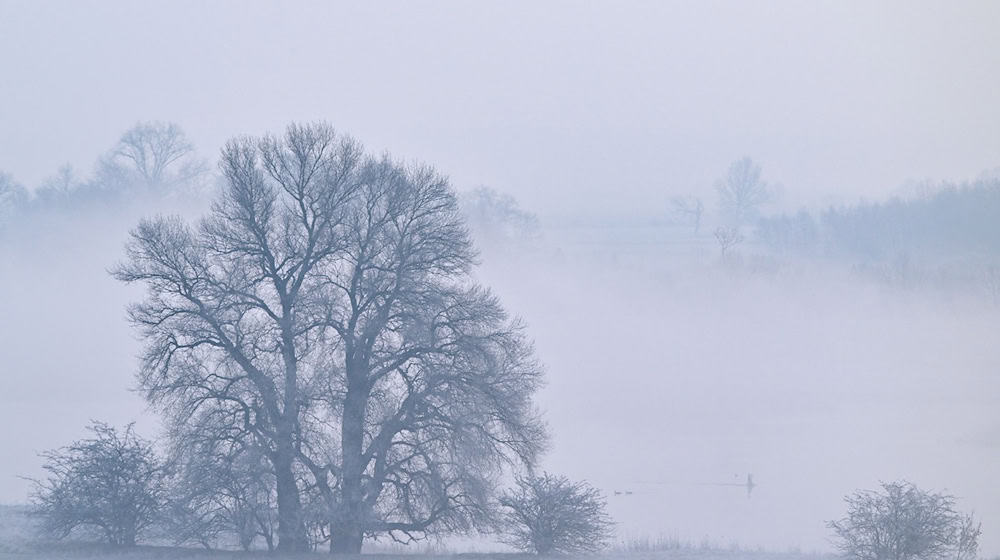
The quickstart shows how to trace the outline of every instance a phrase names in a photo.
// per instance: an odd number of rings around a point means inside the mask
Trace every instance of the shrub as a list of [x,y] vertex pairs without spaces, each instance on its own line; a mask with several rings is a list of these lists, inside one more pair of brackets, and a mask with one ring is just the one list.
[[94,422],[89,429],[95,436],[78,441],[67,447],[41,454],[47,461],[43,468],[50,474],[45,481],[35,481],[36,487],[33,497],[36,512],[43,517],[43,530],[56,538],[63,538],[78,530],[87,533],[93,533],[114,545],[133,546],[141,532],[152,524],[162,504],[163,494],[162,473],[150,443],[136,435],[131,424],[121,432],[106,424]]
[[612,534],[613,522],[605,511],[606,503],[600,491],[585,482],[573,482],[564,477],[544,473],[540,476],[529,476],[517,479],[515,488],[503,494],[499,500],[505,511],[503,523],[504,527],[503,541],[521,550],[540,554],[563,553],[569,554],[595,552],[606,547]]
[[970,560],[976,557],[980,527],[971,516],[955,512],[953,496],[923,491],[912,484],[905,482],[882,483],[882,491],[860,491],[846,497],[848,512],[845,518],[827,524],[836,533],[838,547],[846,556],[860,560],[930,560],[941,559]]

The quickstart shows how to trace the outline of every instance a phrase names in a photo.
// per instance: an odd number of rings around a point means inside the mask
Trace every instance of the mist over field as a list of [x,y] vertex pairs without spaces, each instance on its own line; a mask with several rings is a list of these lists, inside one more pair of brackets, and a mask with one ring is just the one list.
[[[553,447],[542,463],[547,468],[591,481],[605,491],[621,536],[664,536],[780,549],[829,550],[829,535],[823,521],[838,517],[843,494],[899,477],[955,493],[984,523],[983,551],[997,546],[988,529],[1000,523],[1000,496],[993,480],[998,451],[997,395],[1000,348],[995,339],[1000,307],[972,288],[945,292],[925,286],[902,288],[859,276],[833,263],[792,259],[764,272],[721,263],[713,240],[672,226],[640,229],[613,227],[542,227],[538,240],[484,249],[479,276],[527,323],[548,375],[538,400],[552,431]],[[116,284],[108,275],[132,219],[98,209],[81,214],[56,214],[41,232],[38,223],[16,225],[3,241],[3,258],[19,266],[4,268],[3,288],[7,301],[2,341],[11,373],[5,378],[3,422],[20,428],[4,432],[4,502],[23,503],[29,485],[15,476],[37,474],[39,463],[35,453],[81,436],[81,427],[94,417],[121,424],[136,419],[147,434],[162,429],[133,388],[137,341],[122,318],[124,305],[139,294]],[[680,240],[631,243],[615,235],[646,237],[657,231]],[[744,488],[713,484],[742,482],[750,472],[759,486],[748,500]]]
[[[326,122],[376,156],[388,150],[405,174],[426,163],[445,176],[477,252],[470,279],[491,289],[507,312],[520,318],[544,376],[532,400],[549,430],[537,469],[588,482],[604,496],[617,544],[653,539],[754,550],[832,553],[837,549],[828,522],[844,517],[846,495],[896,480],[954,496],[956,509],[981,521],[978,558],[1000,556],[1000,173],[1000,36],[991,29],[1000,13],[996,4],[728,3],[532,4],[164,3],[0,2],[0,327],[0,504],[27,504],[45,472],[40,454],[81,439],[92,420],[134,428],[164,452],[176,443],[176,424],[148,404],[138,376],[144,335],[126,319],[126,306],[148,296],[143,284],[119,282],[130,234],[143,218],[174,214],[196,224],[236,177],[227,167],[227,139],[283,133],[287,124]],[[153,175],[126,148],[138,137],[176,140],[178,156]],[[469,530],[450,547],[494,550],[498,539]],[[505,470],[489,481],[509,486],[512,474]]]
[[[665,532],[696,540],[707,534],[720,541],[775,548],[829,549],[829,531],[815,519],[836,519],[842,495],[854,488],[872,488],[881,480],[904,478],[932,487],[950,489],[989,524],[1000,496],[992,483],[997,451],[996,375],[1000,361],[995,330],[999,310],[973,295],[946,296],[899,290],[853,278],[844,271],[799,263],[769,275],[727,271],[709,258],[678,260],[660,245],[622,259],[622,253],[570,258],[555,266],[546,259],[496,265],[520,273],[492,282],[508,302],[519,302],[551,374],[541,398],[557,435],[550,461],[554,468],[598,482],[609,491],[611,508],[625,533],[650,534]],[[711,486],[720,482],[742,482],[750,472],[759,486],[748,500],[744,488]]]

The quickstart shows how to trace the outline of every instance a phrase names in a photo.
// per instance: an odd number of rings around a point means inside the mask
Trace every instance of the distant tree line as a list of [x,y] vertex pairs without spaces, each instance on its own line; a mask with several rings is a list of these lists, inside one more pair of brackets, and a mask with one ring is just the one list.
[[157,122],[144,122],[137,124],[122,135],[114,146],[99,158],[90,176],[82,176],[69,165],[64,165],[31,191],[8,174],[0,171],[0,234],[10,222],[51,211],[75,211],[94,206],[115,206],[142,197],[206,196],[211,180],[208,166],[197,154],[192,144],[177,124]]
[[[848,259],[856,264],[889,263],[898,269],[913,261],[964,258],[996,267],[1000,262],[1000,177],[987,177],[968,183],[923,189],[925,194],[909,198],[897,197],[881,202],[866,202],[829,208],[818,213],[803,209],[793,213],[762,215],[761,208],[776,199],[779,188],[762,181],[761,167],[750,158],[745,157],[731,163],[724,176],[715,183],[718,226],[713,230],[724,261],[741,239],[753,240],[780,254]],[[697,236],[703,221],[704,205],[700,197],[676,196],[671,199],[670,214],[674,222],[690,226]]]
[[[113,147],[100,156],[89,174],[83,174],[66,163],[32,189],[28,189],[11,175],[0,170],[0,237],[11,223],[49,214],[119,208],[124,204],[140,200],[155,204],[165,200],[201,202],[206,207],[220,180],[197,151],[182,129],[173,122],[140,122],[122,134]],[[516,198],[491,188],[482,187],[458,193],[459,208],[477,244],[484,249],[522,248],[540,237],[539,219],[536,215],[520,207]]]
[[780,252],[837,256],[874,261],[892,259],[902,254],[929,258],[959,255],[997,257],[1000,250],[1000,180],[983,180],[958,186],[946,186],[930,195],[909,199],[897,198],[884,202],[865,203],[828,209],[816,218],[804,210],[792,215],[780,215],[758,219],[756,233],[762,243]]

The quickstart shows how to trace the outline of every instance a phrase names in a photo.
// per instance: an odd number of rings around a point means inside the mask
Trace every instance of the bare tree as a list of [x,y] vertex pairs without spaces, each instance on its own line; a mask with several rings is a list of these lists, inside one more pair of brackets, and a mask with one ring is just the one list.
[[981,523],[976,520],[971,514],[961,516],[953,549],[953,556],[954,560],[975,560],[978,556],[978,541],[981,534]]
[[342,363],[344,393],[341,429],[341,490],[338,500],[339,523],[332,530],[335,550],[358,552],[362,533],[382,531],[405,541],[433,528],[454,530],[489,521],[486,509],[490,487],[487,476],[502,462],[517,459],[531,463],[545,436],[531,408],[530,397],[539,383],[540,373],[517,322],[510,322],[496,298],[469,280],[473,252],[447,181],[428,168],[402,169],[386,160],[375,162],[359,195],[361,209],[351,220],[347,259],[351,265],[332,287],[331,301],[343,302],[340,313],[330,323],[342,344],[339,357]]
[[38,203],[46,205],[68,200],[76,190],[81,188],[83,184],[70,164],[64,164],[51,176],[45,179],[38,189],[35,194]]
[[860,491],[844,498],[848,506],[847,518],[827,523],[838,538],[837,546],[846,556],[860,560],[926,560],[941,559],[972,560],[976,556],[980,526],[972,517],[957,513],[954,508],[954,496],[943,494],[926,492],[907,482],[882,483],[882,492]]
[[267,459],[259,449],[221,438],[211,437],[206,437],[202,434],[189,434],[186,438],[174,437],[176,445],[171,462],[174,473],[170,486],[168,531],[173,540],[179,544],[193,542],[210,549],[222,536],[232,535],[244,550],[249,550],[258,536],[263,538],[268,550],[275,550],[276,509],[274,477]]
[[744,240],[744,238],[738,227],[726,227],[720,226],[714,231],[714,235],[720,245],[721,257],[724,261],[730,255],[729,251]]
[[18,183],[8,174],[0,172],[0,228],[16,216],[27,202],[29,197],[26,189]]
[[559,553],[574,554],[598,551],[606,547],[611,536],[614,524],[606,512],[606,503],[600,491],[584,482],[572,482],[565,477],[544,473],[539,476],[531,475],[517,479],[515,488],[502,496],[500,502],[504,508],[505,527],[502,539],[507,543],[521,550],[543,554]]
[[118,143],[99,163],[96,181],[101,188],[114,190],[137,186],[155,190],[176,187],[193,181],[206,172],[205,164],[196,156],[193,145],[187,138],[179,126],[172,123],[145,122],[137,124],[123,134]]
[[675,216],[685,223],[691,226],[695,235],[699,234],[704,207],[701,198],[695,197],[690,197],[676,196],[671,198],[671,205]]
[[43,468],[50,474],[45,481],[36,481],[36,488],[33,496],[37,512],[43,517],[43,530],[57,538],[64,538],[77,529],[95,531],[109,543],[124,546],[134,546],[139,535],[155,521],[163,501],[162,471],[149,443],[136,435],[131,424],[122,432],[102,423],[95,423],[89,428],[95,437],[78,441],[65,448],[42,454],[47,461]]
[[323,338],[322,318],[325,304],[313,293],[324,272],[319,268],[341,250],[347,202],[358,188],[362,160],[359,146],[323,127],[291,127],[284,143],[272,138],[232,140],[225,148],[221,165],[228,184],[208,218],[194,231],[178,219],[162,218],[141,223],[128,246],[128,260],[115,273],[120,280],[145,283],[150,290],[148,300],[129,309],[133,322],[143,330],[147,345],[140,381],[149,399],[177,419],[195,418],[204,410],[237,433],[235,437],[262,441],[275,474],[279,519],[279,547],[288,550],[307,550],[295,464],[302,447],[302,411],[315,397],[304,392],[305,387],[319,386],[323,374],[312,359]]
[[756,216],[760,206],[772,200],[772,193],[767,184],[761,180],[761,167],[748,157],[744,157],[731,164],[725,177],[716,183],[716,189],[719,199],[720,212],[736,226],[746,223]]
[[487,245],[502,243],[531,241],[539,237],[539,221],[536,215],[521,208],[516,199],[508,194],[504,194],[487,187],[480,187],[472,191],[461,193],[459,200],[461,209],[478,242]]
[[209,217],[195,231],[175,218],[145,221],[134,231],[126,263],[115,272],[122,281],[146,283],[150,290],[145,303],[131,307],[131,318],[143,331],[148,346],[140,380],[150,399],[180,423],[208,414],[224,438],[251,442],[263,449],[276,479],[279,549],[303,550],[309,547],[303,511],[304,496],[316,496],[328,519],[331,551],[359,552],[365,535],[388,534],[400,540],[487,522],[493,474],[507,462],[531,462],[543,444],[545,434],[529,400],[540,381],[540,371],[516,321],[509,320],[496,298],[470,280],[473,252],[448,182],[428,167],[404,167],[387,158],[366,158],[357,144],[324,125],[292,126],[283,138],[241,139],[230,142],[223,154],[222,167],[227,185]]

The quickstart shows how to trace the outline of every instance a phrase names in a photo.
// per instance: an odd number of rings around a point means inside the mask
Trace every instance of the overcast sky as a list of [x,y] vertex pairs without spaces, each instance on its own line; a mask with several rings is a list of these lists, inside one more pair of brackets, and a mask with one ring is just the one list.
[[784,185],[786,206],[884,197],[909,180],[971,178],[1000,164],[1000,3],[910,2],[687,2],[427,2],[344,4],[329,2],[0,2],[0,169],[33,186],[66,161],[87,173],[96,157],[139,119],[177,121],[210,158],[230,135],[278,130],[291,120],[325,119],[374,148],[436,165],[462,189],[484,184],[513,194],[543,214],[614,212],[625,216],[654,213],[673,192],[706,194],[731,160],[749,154],[763,165],[765,179]]

